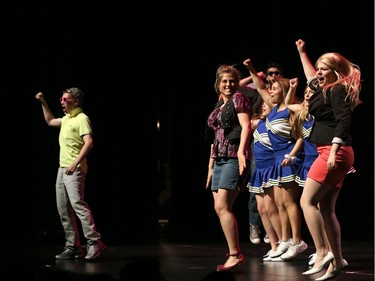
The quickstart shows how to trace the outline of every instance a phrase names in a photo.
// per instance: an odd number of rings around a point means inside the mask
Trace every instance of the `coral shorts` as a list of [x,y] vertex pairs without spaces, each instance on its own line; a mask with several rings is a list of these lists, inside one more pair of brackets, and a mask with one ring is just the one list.
[[331,145],[317,145],[317,149],[319,154],[315,161],[313,163],[307,175],[310,178],[320,183],[334,186],[338,188],[341,188],[346,175],[350,171],[353,166],[354,160],[354,154],[353,150],[351,146],[341,146],[337,153],[336,162],[337,167],[333,170],[329,171],[327,167],[327,161],[330,153]]

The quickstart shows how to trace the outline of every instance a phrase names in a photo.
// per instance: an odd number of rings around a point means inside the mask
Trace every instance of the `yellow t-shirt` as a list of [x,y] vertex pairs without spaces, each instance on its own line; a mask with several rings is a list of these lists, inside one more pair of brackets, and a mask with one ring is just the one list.
[[[62,120],[59,137],[60,153],[60,167],[66,167],[70,166],[79,154],[84,144],[83,136],[88,134],[92,134],[92,130],[91,123],[87,115],[83,113],[82,108],[78,108],[67,114],[62,118]],[[84,172],[87,172],[87,160],[88,159],[84,158],[79,165]]]

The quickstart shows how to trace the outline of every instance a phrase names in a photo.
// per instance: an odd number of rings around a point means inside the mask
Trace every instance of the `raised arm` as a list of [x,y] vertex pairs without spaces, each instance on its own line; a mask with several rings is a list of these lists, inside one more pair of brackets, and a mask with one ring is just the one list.
[[40,92],[36,94],[35,98],[41,102],[44,118],[45,120],[49,126],[57,127],[61,126],[61,118],[55,118],[48,105],[44,97],[43,93]]
[[301,39],[300,39],[295,42],[297,47],[297,51],[298,51],[303,68],[306,78],[308,81],[313,78],[315,77],[316,71],[314,66],[311,62],[305,50],[305,42]]
[[252,78],[254,84],[257,89],[258,93],[262,96],[262,98],[270,108],[273,108],[274,104],[271,103],[269,99],[269,92],[265,83],[261,77],[258,74],[252,64],[250,59],[246,59],[243,63],[248,69]]
[[[240,80],[240,86],[245,86],[252,82],[252,78],[251,75],[248,76]],[[266,74],[262,71],[261,71],[257,73],[259,77],[262,77],[260,78],[264,79],[266,78]]]
[[300,109],[302,105],[299,103],[297,103],[295,102],[296,98],[295,99],[296,92],[299,82],[298,78],[293,78],[289,80],[289,85],[290,85],[289,89],[285,98],[285,104],[289,110],[295,112]]

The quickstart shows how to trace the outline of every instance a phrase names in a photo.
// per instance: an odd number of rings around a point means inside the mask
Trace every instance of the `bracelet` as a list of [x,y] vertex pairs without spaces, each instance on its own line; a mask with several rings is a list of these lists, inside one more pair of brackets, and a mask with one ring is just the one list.
[[297,158],[294,156],[290,156],[289,154],[285,154],[284,157],[286,159],[291,159],[289,160],[293,161]]

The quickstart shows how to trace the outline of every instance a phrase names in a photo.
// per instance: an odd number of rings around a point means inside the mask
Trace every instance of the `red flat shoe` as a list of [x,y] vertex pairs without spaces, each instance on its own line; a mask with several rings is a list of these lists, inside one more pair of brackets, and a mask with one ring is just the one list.
[[243,264],[245,262],[245,258],[243,254],[240,251],[239,253],[233,254],[229,254],[225,255],[229,258],[230,257],[235,257],[239,260],[233,265],[229,266],[225,266],[225,264],[218,265],[217,267],[217,271],[229,271],[233,269],[239,265]]

